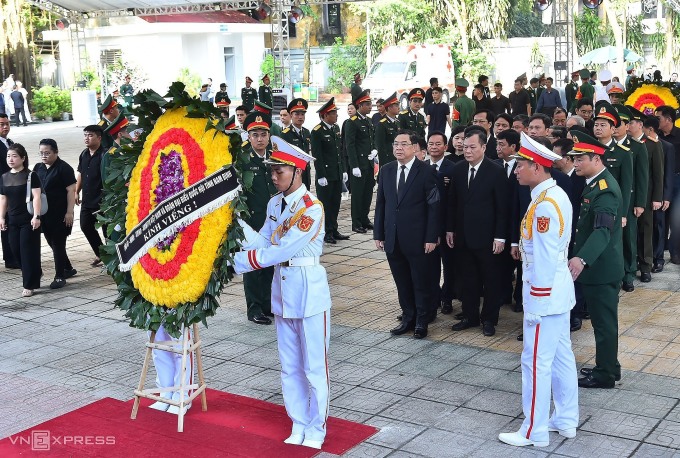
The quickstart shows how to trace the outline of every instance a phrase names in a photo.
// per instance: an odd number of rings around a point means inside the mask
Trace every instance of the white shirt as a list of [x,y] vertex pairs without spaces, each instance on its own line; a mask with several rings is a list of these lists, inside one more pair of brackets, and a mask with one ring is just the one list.
[[566,172],[566,175],[570,177],[575,172],[575,168],[573,166],[569,172]]
[[475,165],[473,165],[469,163],[468,176],[468,185],[470,184],[471,172],[471,171],[474,167],[475,171],[475,177],[476,177],[479,171],[479,168],[483,159],[481,161]]
[[605,169],[606,171],[606,167],[604,168],[594,176],[586,179],[586,185],[588,185],[593,182],[596,178],[604,172]]
[[516,159],[513,159],[509,161],[504,161],[504,169],[506,164],[507,165],[506,174],[508,178],[512,173],[513,169],[513,168],[516,162]]
[[444,157],[441,157],[443,158],[436,162],[435,161],[434,163],[430,157],[430,165],[436,165],[436,169],[437,171],[440,169],[441,165],[444,160]]
[[5,147],[9,148],[10,145],[8,143],[7,138],[3,137],[0,137],[0,141],[2,141],[2,142],[5,146]]
[[[406,168],[402,170],[404,170],[405,178],[405,182],[407,181],[410,170],[413,164],[416,159],[415,155],[408,163],[404,164]],[[397,192],[399,189],[399,181],[402,169],[402,164],[398,163],[396,180],[397,186]]]

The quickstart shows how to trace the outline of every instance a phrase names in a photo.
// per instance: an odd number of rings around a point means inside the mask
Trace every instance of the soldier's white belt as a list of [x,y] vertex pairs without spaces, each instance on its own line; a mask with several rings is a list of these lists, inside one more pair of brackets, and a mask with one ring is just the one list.
[[[522,253],[522,258],[523,262],[528,263],[532,263],[534,262],[534,258],[532,254],[530,254]],[[563,261],[568,260],[568,254],[567,250],[563,250],[562,252],[558,253],[558,257],[557,260],[559,261]]]
[[319,257],[296,257],[284,262],[279,265],[282,267],[301,267],[317,265],[321,262]]

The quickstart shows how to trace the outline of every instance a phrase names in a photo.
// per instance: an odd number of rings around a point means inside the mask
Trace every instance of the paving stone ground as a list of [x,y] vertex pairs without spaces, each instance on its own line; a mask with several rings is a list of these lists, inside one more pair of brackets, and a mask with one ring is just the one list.
[[[521,316],[504,306],[496,336],[486,339],[479,330],[451,333],[452,316],[438,316],[426,340],[389,336],[398,312],[397,294],[383,253],[376,252],[370,236],[353,234],[351,240],[326,247],[322,262],[328,270],[333,300],[330,356],[331,392],[331,415],[380,427],[380,432],[344,455],[350,457],[494,457],[499,456],[680,457],[680,285],[677,266],[670,265],[649,284],[636,284],[636,291],[622,295],[619,309],[620,329],[620,360],[624,369],[622,381],[612,390],[580,390],[580,426],[576,439],[566,440],[552,433],[549,448],[517,449],[498,442],[497,433],[516,430],[522,421],[520,360],[521,344],[514,339],[521,328]],[[44,286],[32,298],[21,298],[20,273],[0,268],[0,394],[4,400],[0,424],[0,437],[5,437],[104,397],[129,400],[140,375],[146,333],[130,328],[112,302],[117,292],[110,278],[88,264],[93,256],[79,229],[69,238],[68,249],[78,273],[63,290],[52,291],[47,288],[53,276],[52,256],[43,243]],[[238,281],[226,287],[217,316],[202,331],[206,379],[209,387],[282,404],[274,327],[257,325],[246,320],[242,285]],[[37,160],[38,140],[52,136],[59,142],[62,158],[75,166],[82,143],[81,130],[69,122],[14,128],[9,137],[26,145],[33,161]],[[578,364],[593,364],[594,338],[589,321],[572,337]],[[349,201],[342,201],[341,232],[349,233]]]

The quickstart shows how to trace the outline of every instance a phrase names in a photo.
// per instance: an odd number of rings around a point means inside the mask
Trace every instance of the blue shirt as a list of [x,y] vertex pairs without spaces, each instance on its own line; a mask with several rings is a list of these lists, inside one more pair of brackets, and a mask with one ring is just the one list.
[[557,107],[562,108],[561,98],[559,93],[556,89],[552,88],[549,92],[547,89],[543,90],[539,99],[537,103],[536,110],[538,113],[542,108]]

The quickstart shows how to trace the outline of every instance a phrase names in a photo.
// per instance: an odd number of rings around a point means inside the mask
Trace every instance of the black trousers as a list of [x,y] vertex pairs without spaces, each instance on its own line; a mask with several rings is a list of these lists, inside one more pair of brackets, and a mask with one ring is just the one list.
[[243,282],[245,295],[247,306],[247,318],[251,319],[259,315],[271,313],[271,294],[274,271],[274,266],[245,273],[243,275]]
[[99,257],[100,255],[99,249],[103,243],[96,226],[96,213],[99,209],[93,209],[81,207],[80,216],[80,227],[87,240],[96,256]]
[[20,123],[20,115],[23,120],[23,126],[27,125],[27,120],[25,112],[25,106],[23,106],[19,108],[15,107],[15,115],[14,113],[16,125],[18,128],[21,124]]
[[392,253],[386,253],[389,266],[397,288],[399,301],[402,311],[402,322],[411,323],[415,322],[416,326],[427,327],[431,310],[431,287],[432,283],[430,275],[432,263],[430,257],[424,253],[415,255],[405,255],[401,250],[398,239]]
[[45,227],[44,234],[45,238],[53,253],[55,268],[55,278],[64,278],[64,271],[72,269],[72,265],[68,257],[66,250],[66,243],[68,235],[66,228],[49,228]]
[[[501,277],[503,261],[500,254],[495,256],[490,247],[483,249],[471,249],[462,245],[458,252],[458,261],[463,283],[462,298],[462,310],[466,317],[472,325],[477,325],[480,321],[484,322],[489,321],[495,326],[498,322],[499,310],[502,303]],[[480,290],[484,295],[484,301],[480,314]]]
[[[432,253],[432,259],[433,295],[432,299],[435,309],[439,306],[440,302],[450,304],[454,298],[460,297],[459,284],[459,275],[456,274],[457,267],[455,261],[455,248],[450,248],[446,243],[444,234],[440,239],[441,243]],[[442,273],[443,269],[443,282],[441,281]]]
[[32,229],[30,222],[22,224],[8,224],[9,242],[11,246],[14,257],[19,260],[21,266],[23,283],[23,288],[32,290],[40,287],[41,268],[40,251],[40,246],[41,242],[40,237],[41,231]]
[[[12,251],[10,242],[9,241],[9,232],[7,231],[0,232],[1,243],[3,255],[3,260],[6,266],[17,266],[20,264],[19,260],[15,259],[14,255]],[[7,215],[5,215],[5,220],[7,220]]]
[[342,184],[342,180],[329,180],[327,186],[319,186],[317,180],[316,189],[317,196],[324,206],[325,230],[326,233],[331,235],[338,232],[338,223],[337,221],[341,202]]
[[652,235],[653,249],[653,263],[663,265],[664,263],[664,250],[665,252],[667,238],[666,233],[666,212],[661,210],[655,210],[653,213],[653,231]]

